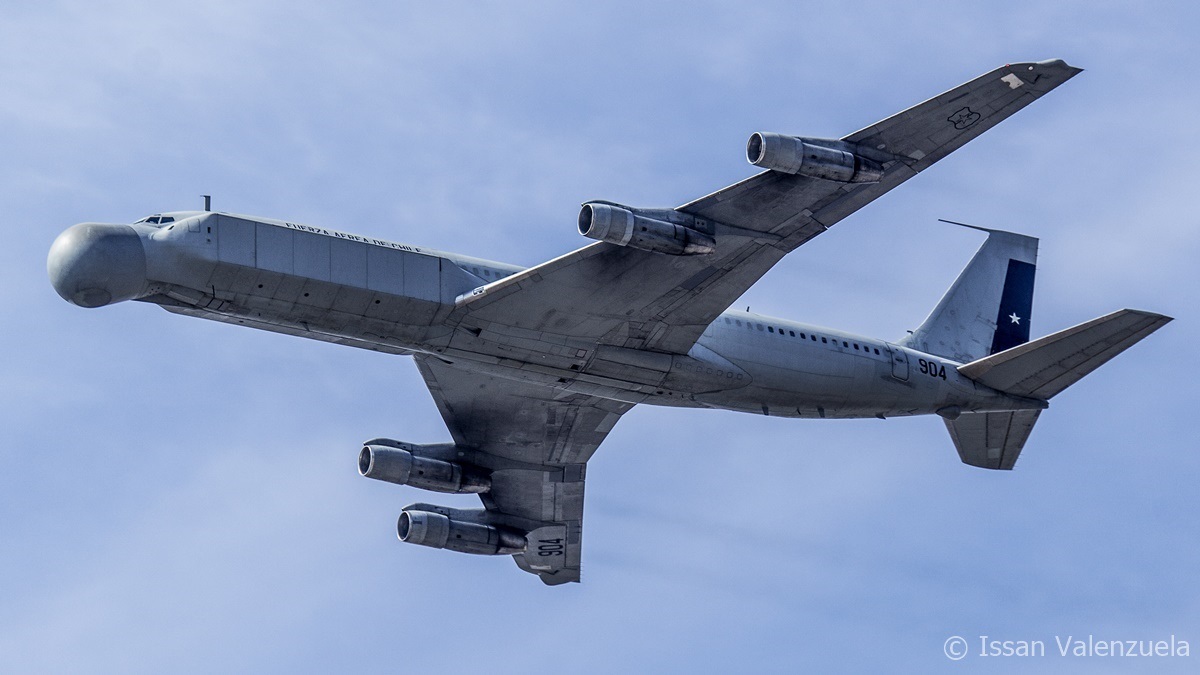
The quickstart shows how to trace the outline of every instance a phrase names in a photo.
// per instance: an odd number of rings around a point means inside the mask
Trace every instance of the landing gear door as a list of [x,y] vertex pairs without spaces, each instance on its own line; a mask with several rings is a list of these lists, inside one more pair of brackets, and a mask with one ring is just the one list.
[[896,379],[902,381],[908,381],[909,377],[909,360],[906,352],[903,350],[890,344],[886,344],[891,358],[892,366],[892,376]]

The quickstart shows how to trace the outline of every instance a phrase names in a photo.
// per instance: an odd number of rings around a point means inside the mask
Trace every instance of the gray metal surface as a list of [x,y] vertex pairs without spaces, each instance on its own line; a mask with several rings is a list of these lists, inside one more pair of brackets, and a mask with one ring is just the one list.
[[66,230],[55,239],[48,256],[47,269],[52,285],[62,298],[79,306],[93,308],[138,297],[144,292],[148,284],[145,252],[136,230],[131,225],[88,223],[81,223]]
[[456,443],[494,457],[490,491],[480,496],[488,511],[517,519],[497,522],[518,522],[528,531],[558,526],[562,532],[561,565],[545,569],[545,558],[561,556],[539,556],[537,550],[513,556],[520,567],[537,573],[548,585],[580,580],[585,465],[623,413],[632,408],[630,404],[562,392],[457,368],[432,357],[417,357],[418,367]]
[[962,461],[969,465],[987,469],[1012,470],[1024,446],[1041,411],[1040,410],[982,413],[966,413],[954,420],[944,421]]
[[579,233],[586,237],[625,247],[674,255],[707,255],[715,251],[715,242],[710,234],[681,224],[646,216],[631,210],[607,203],[587,203],[582,206],[578,220]]
[[711,255],[680,259],[604,243],[592,245],[510,277],[462,301],[450,320],[476,326],[494,322],[534,331],[598,339],[607,344],[669,352],[686,352],[712,321],[785,255],[1080,72],[1061,61],[1007,65],[842,139],[890,155],[879,183],[851,184],[768,171],[680,207],[678,211],[713,223],[717,250]]
[[[1003,231],[973,227],[989,233],[988,238],[924,322],[912,334],[899,341],[905,346],[965,363],[987,356],[997,327],[996,319],[1006,274],[1011,259],[1035,265],[1037,260],[1038,239],[1032,237]],[[1032,317],[1024,316],[1016,319],[1028,323]]]
[[974,362],[958,367],[960,373],[992,388],[1012,394],[1048,400],[1173,319],[1160,314],[1138,310],[1124,309]]
[[[420,503],[405,507],[396,532],[405,542],[483,555],[511,555],[519,566],[551,585],[580,580],[586,464],[622,415],[636,404],[714,408],[796,418],[854,418],[938,414],[944,417],[963,462],[992,469],[1011,469],[1047,399],[1168,321],[1160,315],[1127,310],[1010,350],[1028,337],[1026,312],[1020,332],[997,326],[998,299],[1019,285],[1021,301],[1031,303],[1036,239],[995,231],[917,333],[899,344],[793,321],[725,309],[781,257],[1079,72],[1060,61],[1008,65],[841,140],[820,142],[828,153],[815,152],[819,170],[763,173],[676,209],[642,209],[591,201],[583,211],[608,217],[594,235],[607,239],[529,269],[283,221],[205,211],[161,214],[128,225],[80,224],[64,232],[51,248],[47,268],[61,297],[87,307],[131,299],[156,304],[174,313],[387,353],[413,355],[454,442],[424,446],[379,437],[367,442],[357,462],[364,476],[434,491],[478,494],[483,508],[465,509]],[[854,182],[858,171],[878,165],[878,182]],[[1017,285],[1000,271],[1005,263],[1023,271]]]
[[882,161],[891,161],[897,159],[887,153],[880,153],[870,148],[860,148],[857,144],[839,140],[793,137],[780,134],[758,132],[752,135],[747,145],[747,159],[752,165],[785,173],[848,183],[878,182],[882,177],[884,170],[881,162],[871,159],[865,155],[881,156]]

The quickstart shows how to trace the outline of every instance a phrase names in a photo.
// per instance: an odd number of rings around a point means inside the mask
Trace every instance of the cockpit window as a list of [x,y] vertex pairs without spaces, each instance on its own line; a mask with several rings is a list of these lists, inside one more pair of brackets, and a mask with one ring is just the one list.
[[157,225],[162,224],[172,223],[176,220],[170,216],[162,216],[155,214],[157,215],[148,216],[136,221],[135,224],[144,223]]

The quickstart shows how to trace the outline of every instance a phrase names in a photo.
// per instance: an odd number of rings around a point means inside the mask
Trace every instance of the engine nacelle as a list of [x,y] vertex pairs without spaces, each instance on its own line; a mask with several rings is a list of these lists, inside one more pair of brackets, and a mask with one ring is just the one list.
[[816,139],[758,132],[752,135],[747,143],[747,157],[750,163],[756,166],[790,174],[796,174],[844,183],[870,183],[880,181],[884,171],[882,164],[855,153],[853,144],[838,140]]
[[358,461],[360,474],[369,478],[445,493],[482,493],[490,490],[490,480],[485,476],[460,464],[416,455],[407,450],[379,445],[366,445],[361,450]]
[[715,249],[715,239],[710,235],[685,226],[639,215],[629,210],[608,204],[588,203],[583,205],[578,220],[579,232],[586,237],[623,246],[675,255],[695,255],[712,253]]
[[428,511],[406,509],[401,513],[397,525],[397,533],[401,541],[435,548],[482,555],[513,554],[523,552],[526,547],[526,538],[518,533],[479,523],[456,520],[444,515]]

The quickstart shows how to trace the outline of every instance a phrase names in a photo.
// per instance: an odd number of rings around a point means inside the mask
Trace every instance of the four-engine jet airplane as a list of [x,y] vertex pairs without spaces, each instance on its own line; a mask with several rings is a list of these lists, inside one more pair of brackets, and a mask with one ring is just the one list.
[[982,247],[920,328],[893,342],[727,309],[780,258],[1080,72],[1059,59],[1005,66],[837,141],[756,132],[747,147],[750,162],[766,171],[675,209],[641,209],[598,200],[582,205],[579,233],[599,241],[529,269],[286,222],[205,211],[162,213],[128,224],[80,223],[61,233],[49,251],[48,272],[58,294],[78,306],[97,307],[129,299],[156,304],[172,312],[393,354],[412,355],[453,437],[453,443],[421,445],[385,439],[368,440],[357,459],[363,476],[441,492],[479,494],[484,509],[455,509],[417,502],[402,510],[397,534],[406,542],[476,554],[505,554],[549,585],[580,580],[585,464],[622,415],[637,404],[725,409],[796,418],[847,418],[937,414],[943,417],[963,462],[991,469],[1011,469],[1046,401],[1171,319],[1157,314],[1126,309],[1029,343],[1037,239],[989,229]]

